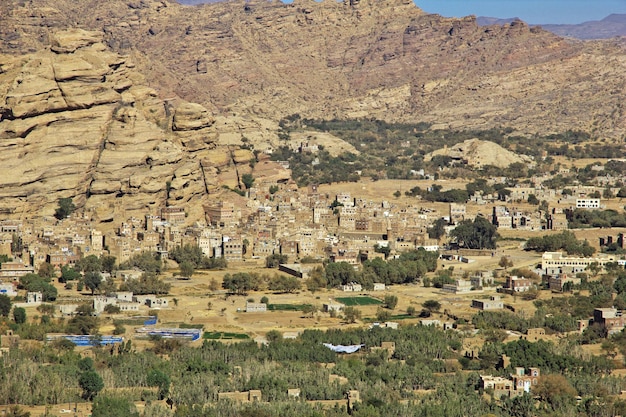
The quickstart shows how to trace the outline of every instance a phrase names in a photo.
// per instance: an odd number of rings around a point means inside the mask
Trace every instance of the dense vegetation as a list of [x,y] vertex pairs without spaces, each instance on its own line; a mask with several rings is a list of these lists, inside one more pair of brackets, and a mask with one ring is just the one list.
[[[280,123],[282,138],[288,139],[291,132],[306,129],[329,133],[351,144],[359,151],[358,155],[347,153],[334,157],[324,149],[315,155],[295,152],[286,146],[280,148],[273,154],[272,159],[289,161],[295,180],[301,185],[342,181],[356,181],[362,176],[374,179],[404,179],[419,178],[418,172],[422,169],[434,176],[444,175],[454,177],[474,178],[494,176],[503,176],[513,179],[528,177],[535,172],[550,171],[553,156],[561,155],[573,158],[621,158],[622,150],[619,144],[591,143],[592,138],[587,132],[567,131],[560,134],[521,136],[510,128],[496,128],[485,130],[430,130],[430,125],[422,122],[412,123],[390,123],[380,120],[318,120],[302,119],[296,114],[283,119]],[[534,157],[538,165],[533,171],[522,164],[515,164],[505,169],[489,166],[471,171],[464,168],[455,168],[439,173],[439,168],[447,166],[450,161],[444,156],[438,156],[427,162],[423,160],[425,155],[446,145],[450,146],[472,138],[494,142],[509,150]],[[606,173],[624,172],[623,162],[613,161],[606,164]],[[601,173],[587,168],[580,171],[579,180],[584,183]],[[462,198],[460,194],[453,198]]]
[[578,255],[588,257],[594,255],[595,249],[589,245],[589,241],[579,241],[572,232],[565,231],[558,234],[547,235],[540,237],[534,237],[529,239],[526,244],[526,249],[541,252],[552,252],[560,250],[564,250],[569,255]]
[[[96,347],[93,359],[84,359],[75,352],[72,344],[56,343],[10,350],[2,359],[0,378],[0,402],[27,404],[64,404],[84,398],[95,398],[93,416],[138,415],[132,401],[148,400],[144,416],[309,416],[344,417],[348,415],[345,406],[322,408],[313,401],[343,399],[347,390],[357,389],[362,399],[352,410],[352,416],[482,416],[490,413],[497,416],[515,416],[524,415],[557,416],[588,415],[589,401],[602,401],[606,410],[593,415],[604,416],[624,409],[624,404],[607,396],[619,393],[626,385],[622,379],[607,376],[613,365],[604,357],[586,357],[570,340],[562,343],[516,341],[505,344],[497,341],[486,344],[480,351],[477,360],[461,356],[462,333],[421,326],[404,326],[396,330],[379,328],[329,331],[307,330],[296,340],[283,340],[279,333],[265,346],[246,340],[229,345],[207,340],[199,347],[189,347],[179,342],[155,339],[152,348],[139,352],[128,342],[114,349]],[[543,401],[485,399],[477,394],[479,373],[458,373],[461,366],[498,375],[510,373],[514,366],[539,367],[546,381],[534,391]],[[264,403],[240,404],[216,400],[220,392],[245,391],[253,389],[261,390]],[[365,344],[362,353],[343,356],[325,348],[321,343],[344,344]],[[396,349],[389,361],[386,352],[370,350],[383,342],[395,342]],[[177,407],[174,412],[152,401],[167,397]],[[288,388],[300,388],[302,399],[288,401]],[[502,353],[511,357],[511,367],[504,369],[498,364]],[[346,378],[347,382],[328,382],[331,374]],[[583,395],[584,401],[577,405],[575,395]],[[416,397],[415,390],[428,390]],[[316,365],[330,363],[333,367]]]

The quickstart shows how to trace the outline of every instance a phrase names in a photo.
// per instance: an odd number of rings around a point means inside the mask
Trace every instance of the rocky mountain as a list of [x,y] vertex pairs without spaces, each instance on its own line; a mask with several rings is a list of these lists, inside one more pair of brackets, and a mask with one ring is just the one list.
[[115,211],[111,206],[138,208],[161,204],[168,196],[172,202],[199,201],[223,185],[236,186],[241,173],[247,170],[251,152],[239,147],[245,143],[261,151],[278,145],[279,119],[296,113],[309,118],[377,118],[392,121],[430,122],[433,129],[481,129],[504,125],[526,134],[584,130],[603,140],[623,140],[625,132],[626,56],[623,40],[583,42],[563,38],[522,22],[480,27],[474,17],[451,19],[424,13],[409,0],[295,1],[289,5],[278,1],[232,1],[188,7],[169,0],[5,0],[0,3],[0,148],[0,209],[51,212],[58,196],[79,196],[84,207],[102,211],[100,218],[109,220]]
[[[156,91],[146,85],[131,59],[112,52],[102,43],[103,33],[77,29],[55,33],[50,39],[51,48],[18,57],[2,56],[0,71],[0,95],[3,99],[0,109],[0,209],[4,212],[51,214],[59,197],[72,197],[77,205],[104,222],[123,212],[134,213],[161,207],[167,203],[180,204],[194,202],[201,203],[204,197],[219,190],[222,185],[238,187],[240,175],[251,171],[249,162],[253,157],[252,152],[217,144],[219,136],[213,127],[217,119],[202,105],[190,103],[172,104],[157,97]],[[270,162],[266,162],[258,167],[279,179],[289,177],[289,172]]]
[[589,40],[594,39],[604,39],[622,36],[626,36],[626,14],[612,14],[599,21],[589,21],[573,25],[543,25],[542,27],[560,36]]
[[[588,40],[607,39],[622,36],[626,36],[626,14],[612,14],[599,21],[588,21],[578,24],[544,24],[540,26],[546,30],[563,37],[569,37],[584,40]],[[511,24],[514,21],[519,20],[519,18],[500,18],[480,16],[477,19],[477,23],[482,26]]]

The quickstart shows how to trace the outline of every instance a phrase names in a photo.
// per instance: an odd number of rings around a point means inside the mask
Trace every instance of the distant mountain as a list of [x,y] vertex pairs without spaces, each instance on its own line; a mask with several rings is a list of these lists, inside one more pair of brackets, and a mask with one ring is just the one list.
[[[542,28],[560,36],[580,39],[584,40],[601,39],[606,39],[621,36],[626,36],[626,14],[612,14],[599,21],[589,21],[578,24],[548,24],[540,25]],[[483,26],[494,25],[503,25],[520,19],[516,18],[500,18],[479,16],[476,20],[479,25]]]
[[620,36],[626,36],[626,14],[612,14],[599,21],[590,21],[575,25],[541,25],[544,29],[552,32],[560,36],[582,39],[605,39]]
[[477,24],[481,26],[485,26],[497,24],[498,25],[502,25],[510,23],[517,20],[522,20],[517,17],[509,18],[502,18],[490,17],[480,16],[476,18],[476,20]]

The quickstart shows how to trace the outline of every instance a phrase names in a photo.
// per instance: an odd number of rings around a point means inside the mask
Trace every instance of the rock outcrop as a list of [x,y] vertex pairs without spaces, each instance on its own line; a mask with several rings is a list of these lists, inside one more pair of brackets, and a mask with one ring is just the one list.
[[30,55],[3,60],[0,97],[0,211],[9,212],[52,214],[59,197],[72,197],[80,208],[93,212],[101,220],[111,220],[122,207],[127,212],[163,206],[169,197],[170,203],[183,203],[204,198],[210,192],[218,190],[221,180],[218,171],[204,171],[215,160],[225,175],[239,164],[249,164],[249,151],[233,151],[239,156],[231,158],[232,149],[218,146],[218,134],[212,128],[214,116],[200,104],[184,103],[176,106],[171,117],[171,104],[163,102],[154,90],[148,87],[130,59],[112,52],[102,43],[103,32],[72,30],[53,34],[51,47]]
[[489,165],[501,168],[506,168],[515,163],[530,164],[534,164],[534,161],[529,157],[525,155],[520,155],[503,148],[494,142],[484,141],[474,138],[454,145],[450,147],[445,147],[429,154],[425,155],[425,160],[430,160],[437,155],[450,157],[454,161],[465,164],[472,167],[479,168]]
[[[503,25],[479,26],[474,17],[455,19],[426,14],[408,0],[321,1],[297,0],[292,3],[236,0],[196,6],[183,6],[171,0],[83,0],[79,2],[71,0],[4,0],[0,8],[0,52],[17,53],[41,48],[57,29],[77,26],[105,32],[106,44],[121,54],[132,54],[138,69],[162,97],[175,97],[204,106],[208,111],[245,120],[246,125],[261,118],[277,121],[294,113],[311,118],[378,118],[393,122],[422,121],[453,129],[482,129],[504,126],[529,134],[584,130],[601,139],[621,140],[626,132],[626,115],[622,107],[626,99],[626,55],[623,40],[583,42],[563,38],[518,20]],[[70,33],[64,44],[75,47]]]

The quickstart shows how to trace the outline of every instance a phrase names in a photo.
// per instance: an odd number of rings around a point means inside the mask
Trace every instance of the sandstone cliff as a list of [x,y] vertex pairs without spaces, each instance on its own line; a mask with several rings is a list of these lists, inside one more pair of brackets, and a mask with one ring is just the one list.
[[472,17],[452,19],[426,14],[408,0],[347,0],[343,2],[300,0],[287,4],[277,1],[232,1],[196,6],[183,6],[168,0],[84,0],[78,3],[72,0],[5,0],[0,17],[0,35],[7,41],[3,48],[5,52],[39,49],[54,28],[76,26],[104,31],[107,44],[116,51],[131,55],[151,86],[164,97],[180,97],[222,114],[275,120],[294,113],[317,118],[375,117],[391,121],[428,121],[438,126],[464,129],[510,126],[527,133],[561,132],[571,128],[590,131],[594,136],[621,139],[626,131],[626,117],[624,113],[626,56],[622,40],[583,42],[565,39],[522,22],[482,27]]
[[180,102],[173,104],[160,99],[152,88],[148,87],[130,59],[110,51],[103,43],[103,33],[76,29],[53,34],[49,47],[36,53],[13,58],[3,56],[0,77],[0,191],[0,210],[31,214],[52,214],[58,197],[72,197],[78,206],[94,213],[102,221],[109,220],[123,209],[132,212],[163,206],[167,202],[177,204],[202,199],[225,183],[232,186],[238,186],[238,165],[247,169],[253,154],[218,145],[219,135],[214,128],[215,118],[202,105]]

